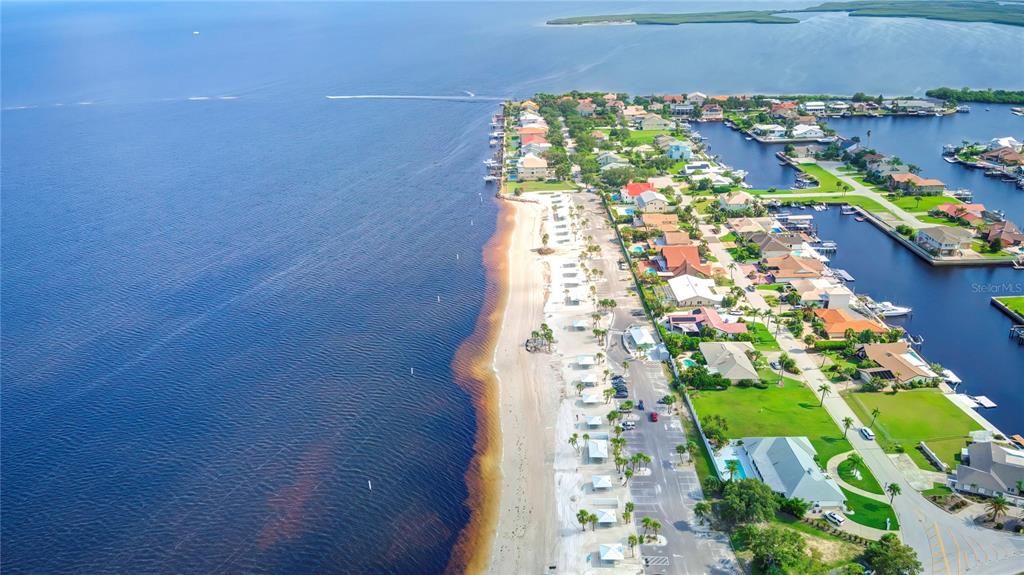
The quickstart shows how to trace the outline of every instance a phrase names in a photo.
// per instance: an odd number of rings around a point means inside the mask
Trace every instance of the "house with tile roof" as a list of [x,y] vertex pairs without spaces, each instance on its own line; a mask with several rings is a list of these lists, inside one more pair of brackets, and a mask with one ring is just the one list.
[[916,195],[941,195],[945,190],[945,185],[942,181],[935,179],[924,178],[909,172],[903,173],[893,173],[888,175],[888,181],[890,190],[895,191],[900,191],[907,194]]
[[862,380],[867,382],[877,378],[889,383],[907,384],[916,381],[924,381],[939,377],[931,368],[928,363],[913,350],[907,342],[903,341],[892,343],[863,344],[859,346],[857,352],[860,357],[869,359],[878,364],[878,367],[860,369],[859,373]]
[[916,243],[931,253],[941,256],[948,256],[959,255],[962,250],[970,249],[974,233],[964,228],[940,225],[919,229],[914,239]]
[[877,322],[866,318],[846,309],[838,308],[819,309],[813,309],[814,315],[822,321],[828,339],[835,340],[841,340],[845,339],[847,331],[851,329],[858,334],[867,331],[880,335],[886,333],[886,328]]

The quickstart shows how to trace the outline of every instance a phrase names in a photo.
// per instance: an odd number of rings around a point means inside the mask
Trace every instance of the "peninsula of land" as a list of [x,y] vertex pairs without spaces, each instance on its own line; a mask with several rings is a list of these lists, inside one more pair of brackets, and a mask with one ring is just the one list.
[[740,11],[685,13],[623,14],[570,17],[554,19],[546,22],[551,25],[593,25],[630,23],[640,25],[673,25],[703,23],[732,23],[793,24],[800,23],[799,19],[784,15],[811,12],[844,12],[857,17],[881,17],[922,18],[936,20],[962,22],[983,22],[1015,26],[1024,26],[1024,3],[985,1],[916,0],[912,1],[881,1],[827,2],[816,6],[794,10]]

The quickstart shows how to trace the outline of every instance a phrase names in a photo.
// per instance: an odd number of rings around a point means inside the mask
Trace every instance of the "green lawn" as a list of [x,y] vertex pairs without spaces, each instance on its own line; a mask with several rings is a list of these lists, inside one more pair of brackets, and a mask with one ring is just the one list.
[[1021,315],[1024,315],[1024,296],[1004,296],[1002,297],[996,297],[996,299],[1011,310]]
[[890,201],[898,207],[911,212],[928,212],[941,205],[948,204],[962,204],[958,199],[947,196],[939,195],[937,196],[902,196]]
[[746,323],[748,331],[753,337],[752,343],[756,350],[763,352],[770,351],[781,351],[781,348],[773,335],[764,324],[753,322]]
[[799,164],[798,168],[802,171],[814,177],[819,183],[818,187],[811,189],[815,191],[830,192],[835,192],[839,191],[839,179],[834,175],[815,163],[806,163],[804,164]]
[[899,524],[897,516],[889,504],[862,496],[856,493],[841,488],[846,498],[846,505],[853,512],[844,514],[848,519],[859,524],[878,529],[886,530],[886,518],[890,519],[889,530],[899,530]]
[[628,146],[638,146],[644,144],[653,145],[654,138],[659,135],[666,135],[670,134],[670,130],[630,130],[630,135],[625,144]]
[[[799,195],[801,191],[781,193],[773,193],[759,190],[753,191],[747,190],[754,195],[785,201],[808,203],[817,203],[844,204],[861,207],[870,212],[877,213],[889,213],[889,210],[871,198],[849,194],[844,195],[839,193],[823,194],[817,194],[809,196]],[[811,193],[816,192],[818,188],[810,189]]]
[[846,459],[838,466],[838,473],[841,479],[847,483],[868,492],[877,494],[884,495],[884,491],[878,482],[870,472],[866,465],[861,465],[859,470],[861,477],[858,479],[853,472],[853,467],[850,461]]
[[940,217],[928,215],[917,215],[916,218],[922,222],[937,225],[968,227],[966,223],[952,222],[944,217]]
[[871,423],[871,411],[876,408],[881,411],[872,428],[880,445],[888,451],[895,451],[898,443],[922,469],[933,470],[932,466],[916,447],[923,440],[943,461],[952,467],[956,465],[955,457],[964,445],[968,432],[981,429],[980,425],[935,389],[921,389],[894,393],[880,393],[860,392],[843,394],[844,398],[863,423]]
[[737,236],[732,232],[728,232],[728,233],[721,237],[720,240],[722,242],[734,242],[737,240]]
[[772,291],[781,292],[785,291],[787,284],[773,283],[775,284],[761,284],[756,286],[756,290],[765,290]]
[[922,491],[921,495],[926,497],[939,496],[943,496],[952,494],[953,490],[949,487],[943,484],[938,483],[934,483],[932,488]]
[[984,257],[993,258],[999,258],[1011,256],[1009,252],[1002,250],[994,253],[989,250],[988,243],[980,239],[972,240],[972,249],[976,252]]
[[715,414],[724,417],[728,424],[726,435],[733,439],[751,436],[807,436],[818,453],[818,460],[822,466],[833,456],[851,450],[849,442],[843,438],[841,431],[823,408],[819,407],[819,399],[802,383],[786,378],[783,387],[771,386],[766,389],[731,387],[723,391],[711,391],[691,392],[691,398],[700,417]]
[[526,181],[528,182],[511,182],[507,185],[514,191],[517,188],[521,188],[523,192],[533,192],[556,191],[565,190],[574,191],[578,190],[573,183],[566,182]]

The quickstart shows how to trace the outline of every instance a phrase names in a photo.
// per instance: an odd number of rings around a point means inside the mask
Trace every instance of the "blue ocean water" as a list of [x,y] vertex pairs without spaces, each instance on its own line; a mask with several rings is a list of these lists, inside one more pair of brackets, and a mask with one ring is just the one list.
[[[467,517],[465,480],[476,423],[469,395],[453,382],[453,351],[472,331],[487,288],[479,253],[495,228],[495,208],[480,180],[491,101],[329,100],[324,96],[370,94],[524,96],[540,90],[611,89],[630,91],[919,91],[934,84],[1022,86],[1012,67],[991,55],[1020,40],[1020,30],[997,26],[819,16],[797,27],[552,28],[541,25],[548,17],[653,7],[658,4],[462,3],[147,3],[4,3],[2,46],[2,416],[0,420],[0,569],[10,573],[262,572],[430,573],[443,571]],[[687,8],[704,10],[722,3],[692,3]]]

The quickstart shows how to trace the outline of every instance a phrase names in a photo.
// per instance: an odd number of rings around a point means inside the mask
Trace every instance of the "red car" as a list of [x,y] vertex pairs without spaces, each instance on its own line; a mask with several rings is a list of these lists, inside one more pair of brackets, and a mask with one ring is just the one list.
[[652,422],[657,422],[658,420],[658,413],[653,411],[649,413],[649,420]]

